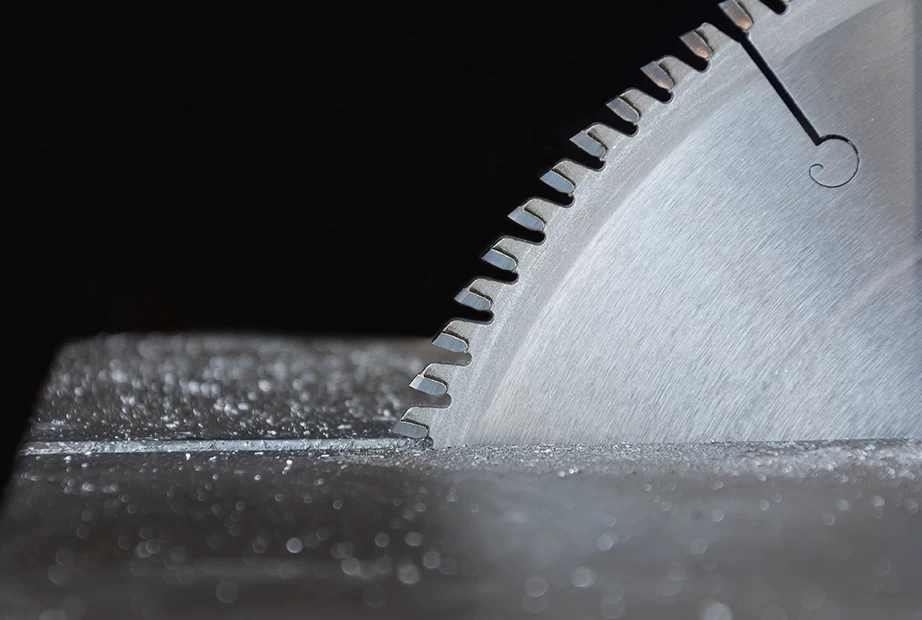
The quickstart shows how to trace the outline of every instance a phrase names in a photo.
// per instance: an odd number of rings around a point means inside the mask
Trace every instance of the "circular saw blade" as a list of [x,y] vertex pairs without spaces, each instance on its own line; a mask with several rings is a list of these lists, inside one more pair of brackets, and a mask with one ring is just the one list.
[[573,142],[605,163],[598,171],[562,160],[541,179],[573,201],[568,207],[533,198],[509,216],[527,228],[546,232],[540,245],[510,237],[499,239],[483,259],[518,276],[513,284],[477,278],[458,295],[459,302],[494,313],[491,322],[451,321],[434,340],[443,348],[469,354],[468,364],[431,363],[412,383],[419,390],[451,399],[447,408],[412,407],[395,430],[411,436],[431,436],[436,445],[780,440],[914,436],[922,432],[922,250],[917,162],[916,97],[922,9],[910,0],[795,0],[781,16],[754,0],[730,0],[720,6],[746,37],[742,45],[708,24],[681,38],[690,51],[709,63],[702,73],[669,56],[643,68],[648,78],[671,96],[666,104],[634,89],[608,103],[612,113],[639,128],[631,138],[600,122],[575,137]]

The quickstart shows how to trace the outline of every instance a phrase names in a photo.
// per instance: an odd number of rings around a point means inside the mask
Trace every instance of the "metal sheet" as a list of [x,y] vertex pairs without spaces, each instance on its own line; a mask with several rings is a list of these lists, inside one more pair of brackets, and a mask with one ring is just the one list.
[[705,447],[481,448],[418,451],[225,453],[89,455],[48,455],[23,459],[0,523],[0,607],[5,618],[250,617],[554,617],[681,619],[765,618],[860,619],[915,618],[922,607],[922,585],[917,542],[922,536],[922,446],[917,441],[813,445],[718,445]]
[[413,402],[435,401],[408,388],[409,379],[421,364],[441,350],[421,340],[397,341],[306,339],[218,335],[116,335],[68,345],[59,353],[42,390],[28,438],[32,441],[249,440],[348,440],[395,437],[389,432],[401,410]]
[[[729,618],[789,619],[915,618],[922,605],[917,539],[922,535],[922,443],[914,441],[633,446],[481,447],[435,450],[402,439],[404,448],[344,451],[345,439],[216,440],[158,437],[159,408],[134,408],[132,438],[122,439],[121,408],[100,405],[119,401],[150,402],[158,383],[142,381],[129,391],[121,381],[104,380],[78,398],[73,389],[46,389],[38,406],[42,428],[25,446],[0,516],[0,616],[7,618],[228,618],[433,617],[567,617],[725,620]],[[221,390],[233,395],[252,385],[255,358],[270,366],[289,351],[326,351],[305,390],[281,390],[262,413],[252,409],[241,414],[262,419],[317,392],[334,411],[352,396],[407,382],[404,361],[415,356],[421,345],[413,340],[369,343],[218,337],[124,337],[80,343],[62,353],[48,386],[72,386],[57,375],[82,360],[99,369],[135,368],[138,352],[157,351],[154,367],[192,368],[210,356],[228,373]],[[379,410],[375,399],[355,398],[354,418],[373,421]],[[94,423],[84,435],[67,419],[71,411]],[[351,446],[392,440],[380,436],[356,440]],[[325,387],[334,381],[351,389],[330,394]],[[200,429],[221,434],[225,424]]]

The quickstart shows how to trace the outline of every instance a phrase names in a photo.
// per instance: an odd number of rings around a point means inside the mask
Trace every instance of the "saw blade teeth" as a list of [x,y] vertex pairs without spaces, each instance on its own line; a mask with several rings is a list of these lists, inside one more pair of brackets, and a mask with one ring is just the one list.
[[749,32],[753,25],[753,19],[749,12],[736,0],[725,0],[719,4],[719,7],[728,18],[741,30],[745,33]]
[[553,189],[563,194],[571,195],[575,189],[575,185],[572,181],[553,169],[549,170],[540,177],[540,180]]
[[609,151],[614,147],[618,140],[622,139],[626,134],[601,123],[595,123],[583,131],[603,145]]
[[681,87],[687,77],[693,73],[697,73],[692,67],[672,55],[661,58],[657,63],[669,74],[673,81],[673,88]]
[[[440,406],[424,405],[415,405],[408,408],[401,417],[398,426],[402,422],[417,426],[421,426],[427,431],[437,416],[441,415],[449,405]],[[414,437],[420,433],[419,429],[407,428],[408,432],[414,433]],[[396,426],[393,432],[401,432]]]
[[773,11],[769,7],[758,0],[738,0],[744,9],[749,14],[752,26],[756,26],[761,22],[770,17],[777,17],[778,14]]
[[546,222],[525,206],[523,205],[510,212],[507,217],[524,228],[532,231],[541,232],[544,230]]
[[468,352],[473,341],[479,332],[489,326],[489,322],[481,322],[463,319],[455,319],[450,321],[442,328],[442,332],[463,340],[467,343]]
[[654,109],[662,104],[651,96],[637,89],[632,88],[624,92],[618,97],[607,104],[607,106],[624,120],[628,120],[618,113],[624,110],[620,102],[626,103],[633,112],[632,114],[636,119],[636,121],[627,121],[639,126],[640,121]]
[[471,283],[459,292],[454,298],[456,302],[478,311],[487,312],[491,310],[493,303],[491,298],[474,289],[474,283]]
[[513,272],[517,269],[518,263],[515,257],[495,247],[488,250],[482,257],[482,260],[498,268],[506,271]]
[[434,345],[449,351],[459,353],[466,353],[468,350],[468,344],[467,340],[446,331],[442,331],[434,338],[432,342]]
[[707,45],[712,51],[712,55],[733,42],[730,37],[710,23],[704,22],[694,32],[699,36],[704,39]]
[[587,167],[565,158],[557,163],[550,169],[568,181],[573,185],[575,190],[588,177],[596,172]]
[[428,369],[434,365],[430,364],[426,371],[417,375],[410,383],[410,387],[420,392],[434,396],[441,396],[447,394],[448,386],[445,382],[427,375]]
[[[402,419],[392,428],[392,432],[413,439],[423,439],[427,437],[429,432],[427,427],[414,421],[407,419]],[[411,408],[405,415],[409,416],[411,412],[418,415],[418,408]]]
[[650,80],[659,87],[667,91],[672,91],[676,84],[674,77],[663,67],[660,61],[654,61],[642,67],[642,71],[646,76]]
[[713,50],[708,43],[707,39],[697,30],[693,30],[680,36],[680,40],[694,55],[703,60],[708,61],[713,53]]
[[635,125],[639,123],[641,118],[640,110],[633,106],[626,96],[630,91],[627,92],[610,101],[606,104],[609,109],[615,113],[618,117],[624,121]]
[[606,147],[594,137],[586,131],[582,131],[571,137],[570,141],[586,153],[599,159],[603,159],[607,152]]

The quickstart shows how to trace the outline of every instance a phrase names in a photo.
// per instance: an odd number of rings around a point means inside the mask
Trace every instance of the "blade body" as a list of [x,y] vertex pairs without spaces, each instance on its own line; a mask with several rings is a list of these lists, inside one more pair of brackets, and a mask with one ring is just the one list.
[[488,291],[495,319],[488,325],[453,322],[445,329],[468,342],[469,365],[432,364],[421,375],[445,385],[452,402],[446,409],[411,408],[404,420],[427,427],[436,445],[507,443],[585,443],[819,439],[918,436],[922,429],[922,249],[916,83],[920,75],[922,7],[909,0],[795,0],[782,16],[751,0],[735,3],[750,17],[749,40],[811,126],[806,127],[744,47],[706,26],[697,32],[711,48],[709,71],[699,74],[671,58],[656,64],[671,79],[673,99],[665,105],[635,92],[620,97],[638,116],[638,132],[632,139],[598,127],[587,130],[605,149],[605,166],[598,173],[564,161],[554,169],[573,188],[570,208],[542,205],[547,239],[538,246],[511,239],[500,240],[495,249],[510,258],[519,280]]

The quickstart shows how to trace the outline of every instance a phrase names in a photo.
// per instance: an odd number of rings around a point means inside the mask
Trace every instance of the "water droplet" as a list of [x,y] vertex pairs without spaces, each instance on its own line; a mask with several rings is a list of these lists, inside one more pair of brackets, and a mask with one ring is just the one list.
[[720,522],[724,520],[725,514],[723,510],[717,509],[711,512],[711,520],[714,522]]
[[66,585],[69,581],[69,575],[67,569],[58,565],[52,565],[48,570],[48,577],[51,582],[56,585]]
[[361,566],[361,564],[359,560],[353,557],[347,557],[341,560],[340,566],[343,573],[350,576],[355,576],[359,574]]
[[375,545],[380,548],[386,547],[389,543],[390,539],[387,533],[381,532],[375,536],[374,541]]
[[871,506],[878,507],[882,507],[885,505],[885,501],[883,497],[876,495],[869,499]]
[[411,547],[417,547],[421,545],[423,541],[423,536],[418,532],[412,531],[414,532],[409,532],[405,535],[404,540],[407,545]]
[[407,563],[398,567],[398,578],[400,582],[406,585],[414,585],[419,582],[421,577],[419,569],[413,563]]
[[700,620],[733,620],[733,615],[731,608],[722,602],[714,600],[710,600],[701,604],[699,608],[699,616]]
[[827,526],[833,526],[836,522],[836,518],[834,514],[830,513],[825,513],[822,518],[823,524]]
[[611,549],[614,545],[616,541],[614,537],[608,533],[604,533],[598,537],[597,544],[598,548],[603,551],[607,551]]
[[301,552],[303,548],[303,544],[299,537],[291,537],[286,543],[286,548],[289,553],[296,554]]
[[587,588],[592,586],[595,582],[595,573],[590,569],[586,567],[576,567],[571,573],[571,581],[574,586],[580,588]]
[[532,597],[539,597],[544,595],[548,590],[549,585],[546,579],[540,575],[532,575],[525,580],[525,588],[527,596]]
[[229,581],[221,581],[216,587],[215,592],[217,600],[223,603],[229,604],[235,602],[238,597],[238,589],[236,583]]
[[439,567],[441,561],[441,557],[439,553],[433,550],[429,550],[423,555],[422,562],[424,567],[428,569],[433,570]]

